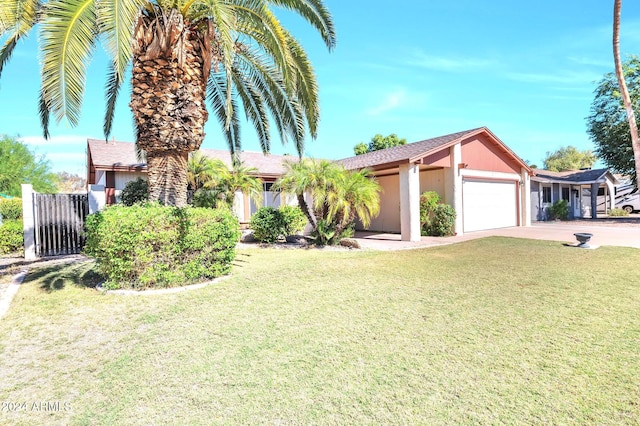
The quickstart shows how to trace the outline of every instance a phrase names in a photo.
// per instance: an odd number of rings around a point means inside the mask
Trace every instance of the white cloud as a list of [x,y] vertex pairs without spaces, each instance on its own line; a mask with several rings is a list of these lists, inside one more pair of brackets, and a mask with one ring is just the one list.
[[505,74],[508,79],[528,83],[545,83],[568,84],[589,84],[600,79],[601,75],[593,72],[583,71],[562,71],[555,73],[530,73],[510,72]]
[[406,102],[407,98],[407,93],[405,89],[400,89],[388,94],[387,94],[384,100],[380,103],[374,107],[367,110],[368,115],[376,116],[390,111],[396,109],[401,106]]
[[602,68],[606,68],[609,69],[613,67],[613,59],[610,61],[606,61],[602,59],[598,59],[586,56],[569,56],[567,59],[571,62],[581,65],[594,66]]
[[86,172],[86,154],[81,152],[49,152],[45,154],[45,158],[49,160],[52,171],[57,172],[65,171],[84,175]]
[[424,52],[418,51],[409,58],[406,63],[410,65],[437,71],[462,72],[474,72],[483,69],[491,68],[499,64],[494,60],[485,58],[477,57],[445,56],[438,56],[425,54]]
[[53,136],[48,140],[40,136],[30,136],[20,137],[19,140],[25,144],[33,146],[70,145],[86,145],[87,141],[87,136],[68,135],[70,136],[60,135],[62,136]]

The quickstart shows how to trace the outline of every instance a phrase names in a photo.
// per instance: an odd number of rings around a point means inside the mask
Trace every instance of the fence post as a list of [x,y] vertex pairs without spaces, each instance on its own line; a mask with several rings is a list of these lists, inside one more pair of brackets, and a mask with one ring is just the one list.
[[33,188],[31,184],[21,184],[22,194],[23,219],[24,241],[24,254],[25,260],[32,260],[37,258],[35,247],[35,219],[34,196]]

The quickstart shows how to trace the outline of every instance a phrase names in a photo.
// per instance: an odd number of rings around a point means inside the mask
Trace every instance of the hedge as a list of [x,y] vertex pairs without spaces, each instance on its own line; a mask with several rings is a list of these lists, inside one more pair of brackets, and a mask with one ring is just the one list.
[[106,279],[105,287],[112,289],[121,288],[139,289],[173,287],[210,279],[229,273],[235,254],[235,246],[240,237],[239,222],[228,209],[179,208],[162,206],[158,204],[136,204],[132,206],[115,205],[89,216],[86,222],[87,242],[85,248],[85,253],[96,258],[100,272]]
[[0,226],[0,254],[4,254],[18,252],[22,251],[24,243],[23,241],[24,233],[22,220],[15,220],[11,219],[7,220],[3,219],[3,222]]

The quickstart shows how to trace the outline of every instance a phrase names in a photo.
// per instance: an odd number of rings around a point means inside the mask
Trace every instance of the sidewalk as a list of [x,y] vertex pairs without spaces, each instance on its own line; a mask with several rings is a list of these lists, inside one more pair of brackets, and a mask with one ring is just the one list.
[[386,250],[401,250],[430,247],[456,243],[484,237],[497,236],[555,241],[572,244],[577,242],[573,233],[584,232],[593,234],[590,244],[594,246],[616,246],[640,248],[640,226],[625,226],[621,224],[612,225],[596,223],[584,223],[587,221],[578,221],[576,222],[540,222],[528,227],[514,227],[472,232],[461,236],[443,237],[421,237],[421,241],[415,242],[400,241],[400,234],[365,232],[356,232],[355,238],[363,249]]

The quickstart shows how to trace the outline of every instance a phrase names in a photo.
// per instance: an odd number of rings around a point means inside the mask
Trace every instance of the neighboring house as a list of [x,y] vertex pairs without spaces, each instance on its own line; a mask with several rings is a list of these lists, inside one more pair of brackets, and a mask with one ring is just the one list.
[[455,228],[457,234],[495,228],[530,225],[529,187],[532,170],[486,127],[483,127],[339,160],[347,169],[371,168],[383,189],[379,216],[372,220],[369,230],[388,232],[400,232],[402,240],[416,241],[420,239],[419,198],[423,191],[436,191],[445,202],[453,207],[457,214]]
[[534,175],[531,179],[531,215],[534,221],[543,221],[549,219],[548,208],[557,201],[563,199],[569,203],[569,218],[597,218],[598,213],[605,214],[615,207],[615,186],[620,183],[608,169],[586,170],[555,172],[544,170],[534,169]]
[[[88,163],[87,183],[90,191],[99,194],[96,202],[98,206],[113,204],[118,200],[121,192],[127,183],[139,177],[146,178],[147,170],[146,164],[137,159],[134,143],[89,139],[87,147]],[[249,221],[252,214],[261,206],[271,206],[278,207],[281,203],[280,194],[270,190],[276,179],[282,175],[284,170],[283,161],[290,159],[294,160],[298,157],[268,155],[258,152],[243,151],[239,155],[245,166],[258,169],[256,176],[262,180],[264,187],[262,205],[258,206],[240,193],[236,194],[236,199],[234,203],[234,211],[241,222]],[[224,150],[200,149],[206,157],[220,159],[230,168],[232,163],[229,151]],[[104,191],[104,200],[102,195]]]

